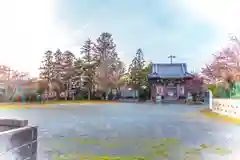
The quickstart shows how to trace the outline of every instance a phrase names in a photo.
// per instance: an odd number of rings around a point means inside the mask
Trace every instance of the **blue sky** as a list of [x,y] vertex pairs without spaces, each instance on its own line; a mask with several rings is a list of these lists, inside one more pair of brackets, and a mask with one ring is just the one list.
[[138,48],[142,48],[146,59],[155,62],[169,62],[168,57],[169,54],[173,54],[177,56],[176,62],[187,62],[193,64],[198,60],[195,59],[199,45],[209,44],[214,36],[214,31],[212,27],[195,20],[194,18],[187,16],[187,14],[184,10],[176,9],[171,4],[164,0],[161,1],[157,0],[151,0],[147,1],[143,0],[135,1],[124,0],[118,1],[107,1],[91,0],[87,1],[71,0],[69,1],[62,1],[58,9],[58,15],[59,21],[64,21],[69,23],[76,31],[82,24],[86,24],[87,28],[85,29],[86,35],[94,39],[102,32],[108,32],[112,33],[117,44],[117,48],[120,53],[123,60],[129,63]]
[[85,40],[89,37],[94,40],[103,32],[111,32],[117,45],[117,49],[122,59],[126,64],[130,63],[137,49],[142,48],[146,60],[157,62],[169,62],[168,55],[172,54],[176,56],[175,62],[185,62],[189,65],[189,70],[198,70],[211,59],[211,55],[226,45],[228,40],[229,32],[239,37],[240,29],[240,23],[236,21],[234,17],[239,13],[240,3],[238,0],[223,0],[220,2],[213,0],[210,2],[206,0],[178,0],[174,1],[160,0],[120,0],[37,0],[8,0],[10,1],[0,2],[0,11],[4,24],[0,28],[0,49],[5,55],[0,59],[0,63],[9,65],[14,68],[31,72],[32,75],[36,75],[43,52],[47,49],[54,49],[59,48],[63,50],[70,50],[77,55],[79,54],[79,49]]

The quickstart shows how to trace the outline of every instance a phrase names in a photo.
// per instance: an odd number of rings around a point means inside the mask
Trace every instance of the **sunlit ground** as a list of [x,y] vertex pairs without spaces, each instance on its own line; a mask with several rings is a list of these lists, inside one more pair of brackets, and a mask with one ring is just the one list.
[[23,109],[41,107],[50,107],[50,105],[68,104],[115,104],[119,102],[107,101],[91,101],[83,100],[67,101],[63,101],[65,100],[59,101],[55,101],[55,100],[53,101],[49,101],[42,103],[35,101],[37,102],[27,103],[29,102],[24,102],[8,103],[4,103],[0,104],[0,110],[2,109],[6,110],[7,109]]
[[210,118],[215,119],[215,120],[227,123],[238,124],[240,124],[240,118],[233,118],[225,115],[221,115],[217,113],[212,112],[208,109],[204,109],[200,110],[200,112],[201,113],[207,117]]

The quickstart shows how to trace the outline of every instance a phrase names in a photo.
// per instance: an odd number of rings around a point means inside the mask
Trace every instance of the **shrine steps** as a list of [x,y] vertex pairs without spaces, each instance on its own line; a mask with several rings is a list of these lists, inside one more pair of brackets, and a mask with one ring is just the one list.
[[162,103],[175,104],[185,104],[185,100],[162,100],[161,104]]

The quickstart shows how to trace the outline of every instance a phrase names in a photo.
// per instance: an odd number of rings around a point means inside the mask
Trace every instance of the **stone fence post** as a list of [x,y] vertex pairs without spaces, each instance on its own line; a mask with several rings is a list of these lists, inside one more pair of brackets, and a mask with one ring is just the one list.
[[212,110],[213,100],[213,95],[211,90],[207,90],[209,91],[209,109]]
[[4,119],[0,119],[0,160],[29,160],[37,160],[37,133],[38,131],[37,126],[28,126],[28,121],[26,120],[20,120]]

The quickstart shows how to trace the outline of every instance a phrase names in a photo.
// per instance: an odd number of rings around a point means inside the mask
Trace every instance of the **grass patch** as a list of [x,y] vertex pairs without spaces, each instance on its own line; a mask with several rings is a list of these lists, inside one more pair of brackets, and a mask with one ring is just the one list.
[[[200,144],[193,148],[187,148],[179,139],[175,138],[151,139],[143,139],[121,140],[95,140],[87,138],[76,138],[72,139],[64,139],[67,141],[78,143],[82,146],[87,145],[91,145],[96,146],[96,145],[102,148],[109,147],[112,149],[117,149],[129,147],[134,146],[138,146],[139,150],[137,151],[137,155],[133,153],[132,155],[110,155],[108,154],[96,155],[93,153],[59,153],[53,151],[52,158],[54,160],[94,160],[140,160],[163,159],[178,159],[191,160],[195,158],[197,159],[201,159],[204,152],[211,152],[211,153],[219,156],[223,156],[231,154],[231,150],[223,148],[217,147],[212,146],[207,144]],[[149,156],[142,156],[147,155]],[[59,144],[58,147],[59,149]]]
[[26,102],[28,103],[15,102],[17,103],[6,103],[0,104],[0,109],[23,109],[32,108],[47,107],[45,106],[49,107],[49,105],[66,104],[115,104],[119,102],[113,101],[107,101],[93,100],[87,101],[89,100],[76,100],[72,101],[56,100],[51,100],[53,101],[48,101],[44,103],[36,102],[30,103]]
[[0,109],[7,110],[8,110],[11,109],[9,110],[14,109],[12,110],[19,109],[26,109],[26,107],[21,105],[14,105],[8,104],[10,105],[0,105]]
[[205,116],[211,118],[216,119],[220,121],[234,124],[240,124],[240,118],[235,118],[220,114],[213,112],[209,109],[203,109],[199,111],[201,112],[199,113],[201,113]]
[[119,103],[115,101],[111,101],[97,100],[67,100],[69,101],[61,100],[55,100],[51,101],[48,101],[43,104],[114,104]]
[[53,155],[53,160],[152,160],[149,158],[142,157],[126,156],[114,156],[110,155],[98,156],[90,154],[85,155],[83,154],[78,154],[74,153],[76,154],[72,154],[60,155],[61,156],[57,155]]

